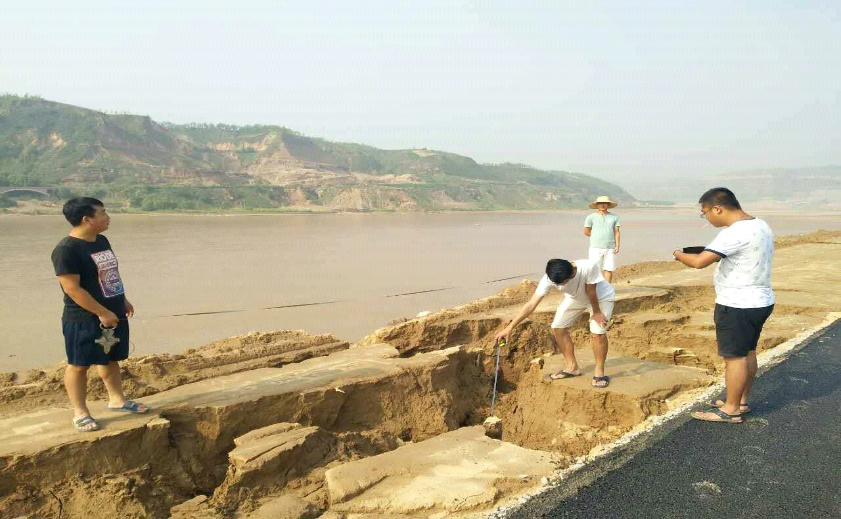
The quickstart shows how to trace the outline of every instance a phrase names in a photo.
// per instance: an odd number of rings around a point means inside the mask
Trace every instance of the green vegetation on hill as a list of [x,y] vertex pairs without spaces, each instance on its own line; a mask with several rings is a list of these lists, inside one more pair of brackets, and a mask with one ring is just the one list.
[[103,197],[112,206],[141,211],[280,210],[435,210],[552,209],[583,206],[596,196],[606,194],[627,203],[634,198],[615,185],[581,174],[541,170],[521,164],[479,164],[469,157],[433,150],[383,150],[363,145],[307,137],[285,127],[264,125],[247,126],[157,123],[148,117],[123,114],[113,115],[36,98],[0,95],[0,186],[48,186],[56,199],[83,193]]

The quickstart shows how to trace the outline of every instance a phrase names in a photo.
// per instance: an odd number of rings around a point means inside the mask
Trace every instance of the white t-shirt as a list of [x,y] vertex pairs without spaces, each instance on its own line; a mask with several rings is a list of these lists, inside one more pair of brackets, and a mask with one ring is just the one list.
[[545,273],[541,279],[535,292],[545,297],[553,287],[562,292],[566,297],[584,305],[589,305],[590,301],[585,290],[585,284],[596,284],[596,294],[598,301],[615,301],[615,292],[612,286],[605,280],[597,263],[587,259],[573,260],[576,270],[575,276],[562,285],[558,285],[552,282]]
[[754,218],[747,220],[741,220],[720,231],[716,238],[704,249],[718,254],[722,258],[716,268],[714,282],[717,296],[716,303],[735,308],[762,308],[774,304],[775,299],[771,284],[771,266],[774,248],[774,236],[769,226],[762,219]]

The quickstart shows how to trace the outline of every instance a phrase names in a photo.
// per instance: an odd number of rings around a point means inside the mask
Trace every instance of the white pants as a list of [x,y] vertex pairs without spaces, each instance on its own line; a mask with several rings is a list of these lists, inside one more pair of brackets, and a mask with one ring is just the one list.
[[614,253],[612,248],[608,249],[598,248],[589,248],[589,259],[598,264],[600,269],[606,271],[615,271],[615,266]]
[[594,334],[602,335],[606,333],[609,327],[614,307],[614,301],[599,301],[599,307],[608,322],[606,326],[602,326],[592,320],[593,309],[591,305],[578,302],[568,297],[564,297],[556,312],[551,328],[567,328],[574,324],[584,311],[587,311],[590,315],[589,325],[590,331]]

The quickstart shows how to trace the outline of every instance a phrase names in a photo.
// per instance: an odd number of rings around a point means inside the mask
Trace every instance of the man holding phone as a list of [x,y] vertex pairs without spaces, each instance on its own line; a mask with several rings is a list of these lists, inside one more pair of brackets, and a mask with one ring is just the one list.
[[773,311],[775,298],[771,285],[771,267],[774,249],[774,235],[767,223],[744,212],[732,191],[726,188],[712,188],[699,198],[701,216],[714,226],[724,228],[700,254],[692,254],[677,250],[673,252],[674,258],[687,266],[700,269],[718,262],[714,279],[716,298],[714,317],[719,354],[725,361],[726,400],[715,401],[711,410],[691,414],[696,419],[716,422],[741,423],[743,414],[750,412],[748,396],[757,372],[756,348],[764,324]]

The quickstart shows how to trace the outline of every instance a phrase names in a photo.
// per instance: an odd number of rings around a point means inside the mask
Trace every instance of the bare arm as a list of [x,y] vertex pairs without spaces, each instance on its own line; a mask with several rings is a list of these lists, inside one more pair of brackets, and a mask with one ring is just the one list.
[[704,251],[699,254],[692,254],[684,253],[678,249],[673,252],[674,259],[689,267],[697,269],[701,269],[721,260],[721,256],[717,254],[709,251]]
[[619,252],[620,244],[620,230],[619,226],[614,227],[614,232],[615,244],[614,253],[618,253]]
[[532,313],[540,303],[544,296],[539,294],[535,293],[530,300],[523,305],[514,318],[502,331],[497,334],[495,338],[497,342],[503,339],[508,342],[510,335],[515,327]]
[[65,293],[77,304],[84,309],[96,315],[104,326],[113,327],[118,324],[118,317],[114,313],[103,306],[92,297],[89,292],[80,286],[80,276],[77,274],[64,274],[57,276],[60,284]]
[[596,292],[596,284],[585,284],[585,291],[592,307],[592,312],[591,319],[598,323],[599,325],[606,326],[607,320],[600,308]]
[[591,227],[584,227],[584,235],[589,237],[590,235],[591,237]]

